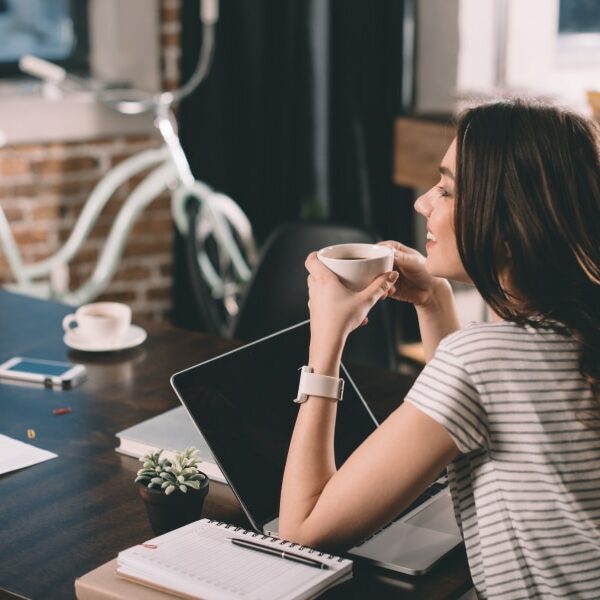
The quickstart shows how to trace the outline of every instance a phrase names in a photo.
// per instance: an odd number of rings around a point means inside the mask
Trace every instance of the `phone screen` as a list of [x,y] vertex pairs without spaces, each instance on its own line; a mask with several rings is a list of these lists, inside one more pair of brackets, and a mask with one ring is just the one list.
[[73,365],[66,363],[52,363],[40,362],[29,360],[22,360],[7,369],[7,371],[38,374],[48,376],[61,376],[72,368]]

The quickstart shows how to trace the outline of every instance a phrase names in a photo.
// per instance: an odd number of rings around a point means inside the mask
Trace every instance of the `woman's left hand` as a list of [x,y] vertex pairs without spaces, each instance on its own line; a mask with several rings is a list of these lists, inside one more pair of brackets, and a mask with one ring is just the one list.
[[398,273],[393,271],[380,275],[364,290],[356,292],[343,285],[335,274],[317,259],[317,253],[313,252],[307,258],[305,264],[308,271],[309,306],[311,326],[311,347],[314,342],[330,347],[336,347],[343,346],[347,337],[353,330],[366,323],[368,313],[377,301],[387,297],[395,292],[394,284],[398,277]]

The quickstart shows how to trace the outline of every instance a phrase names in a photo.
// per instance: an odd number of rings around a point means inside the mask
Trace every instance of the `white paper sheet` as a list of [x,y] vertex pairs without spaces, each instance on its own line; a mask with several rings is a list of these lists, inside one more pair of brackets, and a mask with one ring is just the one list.
[[22,442],[4,435],[0,434],[0,474],[6,473],[36,464],[57,457],[58,455],[49,451],[38,448],[30,444]]

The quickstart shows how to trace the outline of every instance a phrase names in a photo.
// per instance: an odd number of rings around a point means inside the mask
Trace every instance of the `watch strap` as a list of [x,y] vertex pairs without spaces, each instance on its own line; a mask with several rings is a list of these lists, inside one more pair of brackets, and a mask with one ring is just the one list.
[[304,366],[300,369],[301,373],[297,398],[293,402],[300,403],[305,402],[309,396],[316,396],[335,399],[341,401],[343,397],[344,385],[344,379],[317,374],[313,372],[313,368],[308,366]]

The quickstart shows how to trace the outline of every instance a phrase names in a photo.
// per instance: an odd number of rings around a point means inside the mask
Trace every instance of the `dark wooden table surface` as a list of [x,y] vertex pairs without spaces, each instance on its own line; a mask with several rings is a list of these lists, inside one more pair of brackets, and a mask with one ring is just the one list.
[[[0,433],[57,453],[59,458],[0,476],[0,598],[26,597],[43,600],[74,598],[74,579],[116,556],[117,552],[153,536],[141,501],[132,480],[139,464],[136,460],[116,453],[116,432],[179,404],[169,385],[170,374],[234,347],[235,343],[204,334],[144,323],[150,337],[141,347],[119,353],[95,355],[70,351],[62,342],[61,319],[72,309],[57,303],[34,300],[0,290],[0,362],[16,355],[84,363],[89,374],[86,382],[72,390],[50,390],[39,387],[0,383]],[[391,575],[358,566],[353,580],[325,594],[326,598],[456,598],[471,585],[464,550],[453,551],[431,574],[416,578]],[[350,371],[378,419],[384,418],[400,401],[410,381],[400,375],[356,367]],[[227,486],[212,482],[203,515],[249,526],[236,499]],[[54,417],[51,409],[67,406],[72,408],[72,413]],[[34,441],[26,437],[30,428],[37,432]]]

